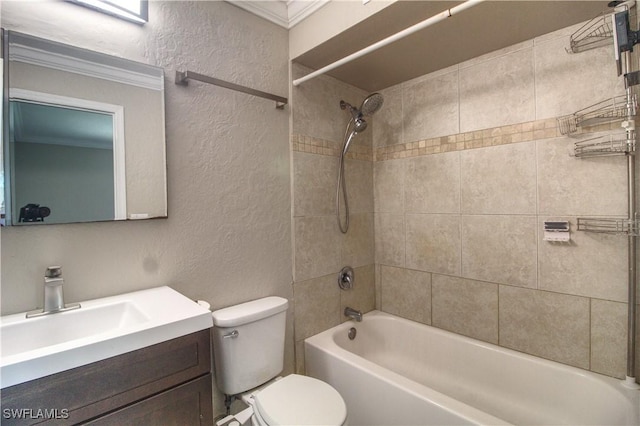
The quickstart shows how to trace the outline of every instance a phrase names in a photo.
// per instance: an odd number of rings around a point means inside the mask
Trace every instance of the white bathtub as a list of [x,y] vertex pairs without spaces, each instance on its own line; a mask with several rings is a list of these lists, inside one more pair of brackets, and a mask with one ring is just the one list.
[[[447,424],[598,425],[640,425],[640,391],[626,389],[615,379],[510,350],[373,310],[359,323],[349,321],[305,340],[305,362],[307,374],[330,383],[339,391],[346,401],[349,425],[443,425]],[[356,339],[349,340],[348,331],[352,326],[357,329]]]

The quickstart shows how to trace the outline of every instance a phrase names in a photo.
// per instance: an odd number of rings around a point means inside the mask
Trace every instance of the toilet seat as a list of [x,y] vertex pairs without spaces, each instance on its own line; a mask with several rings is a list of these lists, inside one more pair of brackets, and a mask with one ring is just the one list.
[[256,414],[269,425],[333,425],[338,426],[344,424],[346,419],[346,404],[338,392],[328,384],[317,379],[306,376],[291,374],[271,384],[253,396],[255,403],[254,407]]

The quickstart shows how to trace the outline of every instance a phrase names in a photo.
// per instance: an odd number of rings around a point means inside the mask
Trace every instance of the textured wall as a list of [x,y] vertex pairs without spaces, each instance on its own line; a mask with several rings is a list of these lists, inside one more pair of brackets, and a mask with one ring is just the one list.
[[[187,69],[285,96],[288,90],[287,34],[285,30],[223,2],[149,2],[150,22],[141,27],[65,2],[2,2],[2,27],[160,66],[165,69],[168,185],[168,219],[144,221],[2,228],[2,314],[32,309],[41,303],[43,273],[47,265],[60,264],[64,267],[66,299],[70,302],[162,285],[170,285],[190,297],[208,300],[216,308],[268,295],[292,296],[291,233],[288,111],[275,110],[275,103],[193,81],[187,88],[173,84],[175,69]],[[287,339],[287,371],[293,370],[293,340],[290,332]]]
[[[573,55],[564,52],[575,26],[385,89],[386,103],[374,125],[375,234],[378,292],[377,304],[382,310],[506,347],[613,376],[624,377],[626,365],[627,237],[576,231],[576,217],[626,216],[626,161],[624,157],[581,159],[571,157],[574,139],[560,136],[555,119],[625,92],[621,79],[617,78],[612,49],[607,47]],[[544,220],[570,220],[572,243],[564,244],[542,241]],[[594,130],[620,129],[618,124]]]

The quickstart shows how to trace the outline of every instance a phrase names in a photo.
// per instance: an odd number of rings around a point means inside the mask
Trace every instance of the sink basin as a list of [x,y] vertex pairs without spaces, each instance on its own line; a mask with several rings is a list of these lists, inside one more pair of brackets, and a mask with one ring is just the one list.
[[2,322],[1,335],[1,347],[0,352],[3,358],[29,351],[100,334],[112,332],[118,329],[130,327],[150,320],[132,301],[121,301],[108,304],[86,307],[63,314],[44,316],[33,318],[26,318],[13,322]]
[[26,313],[17,314],[0,317],[0,388],[4,388],[152,345],[211,327],[212,323],[211,313],[206,309],[167,286],[82,302],[82,308],[34,318],[26,318]]

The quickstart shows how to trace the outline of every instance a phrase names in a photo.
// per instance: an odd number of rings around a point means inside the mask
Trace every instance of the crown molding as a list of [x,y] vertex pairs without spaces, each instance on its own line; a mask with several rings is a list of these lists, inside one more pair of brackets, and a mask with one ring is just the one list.
[[297,0],[288,0],[287,4],[289,23],[289,28],[291,28],[310,15],[322,7],[331,0],[313,0],[309,1]]
[[289,29],[326,4],[329,0],[229,0],[224,0],[227,2],[274,23],[284,28]]
[[14,32],[9,32],[9,60],[50,68],[58,70],[140,87],[153,90],[164,90],[164,74],[162,68],[152,66],[75,47]]

